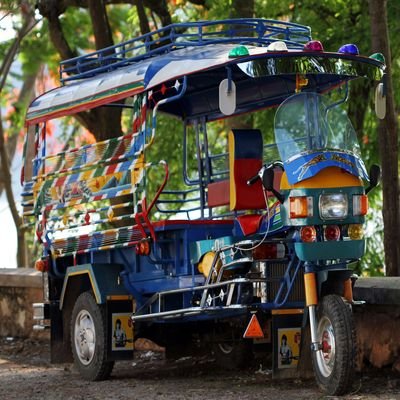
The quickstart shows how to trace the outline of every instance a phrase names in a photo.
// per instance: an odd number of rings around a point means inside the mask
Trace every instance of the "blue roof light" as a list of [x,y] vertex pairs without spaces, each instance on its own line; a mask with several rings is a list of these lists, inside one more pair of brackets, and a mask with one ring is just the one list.
[[355,55],[359,55],[359,52],[358,47],[354,44],[345,44],[339,48],[338,53],[348,54]]

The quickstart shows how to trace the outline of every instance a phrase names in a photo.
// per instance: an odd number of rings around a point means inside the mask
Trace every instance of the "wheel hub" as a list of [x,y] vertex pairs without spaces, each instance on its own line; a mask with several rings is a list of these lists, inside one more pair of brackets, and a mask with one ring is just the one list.
[[333,371],[335,360],[335,339],[333,327],[331,321],[325,316],[319,320],[317,331],[321,343],[320,350],[317,351],[317,359],[318,367],[321,373],[325,377],[329,377]]
[[74,332],[74,341],[76,352],[78,356],[81,363],[88,366],[92,360],[94,355],[95,349],[95,341],[96,337],[95,334],[95,329],[93,320],[89,312],[85,310],[81,310],[77,316],[75,321]]

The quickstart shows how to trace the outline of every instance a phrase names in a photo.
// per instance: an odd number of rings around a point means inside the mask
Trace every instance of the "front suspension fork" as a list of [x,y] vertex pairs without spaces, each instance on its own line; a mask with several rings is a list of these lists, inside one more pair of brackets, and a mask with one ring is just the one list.
[[316,275],[314,272],[304,273],[304,278],[306,301],[306,306],[308,307],[310,323],[311,341],[311,348],[313,351],[317,351],[321,349],[321,344],[317,336],[317,329],[316,308],[318,304],[317,286],[316,279]]

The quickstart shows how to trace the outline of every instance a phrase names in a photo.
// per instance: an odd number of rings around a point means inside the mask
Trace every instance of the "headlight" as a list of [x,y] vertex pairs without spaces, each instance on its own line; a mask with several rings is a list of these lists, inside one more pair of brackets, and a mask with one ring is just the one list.
[[348,199],[346,194],[340,193],[333,193],[331,194],[325,194],[321,195],[319,201],[319,205],[320,217],[323,219],[343,219],[347,217],[348,213]]

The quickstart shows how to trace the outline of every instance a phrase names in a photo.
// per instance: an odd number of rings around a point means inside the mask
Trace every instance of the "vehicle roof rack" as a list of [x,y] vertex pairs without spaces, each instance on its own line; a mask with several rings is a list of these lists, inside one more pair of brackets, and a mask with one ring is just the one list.
[[311,31],[309,27],[293,23],[274,20],[260,19],[228,19],[226,20],[190,22],[173,24],[118,44],[97,51],[60,62],[60,80],[63,85],[70,81],[91,77],[104,72],[112,71],[121,67],[141,61],[153,56],[164,54],[180,48],[192,46],[200,46],[223,43],[254,44],[266,46],[275,41],[284,41],[289,49],[302,49],[304,44],[311,39]]

